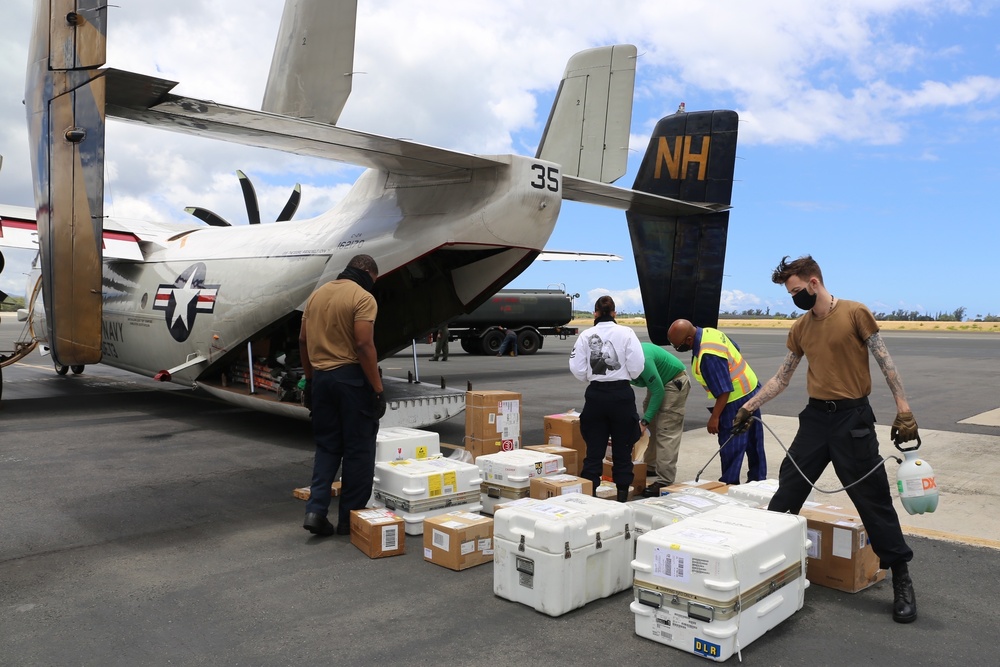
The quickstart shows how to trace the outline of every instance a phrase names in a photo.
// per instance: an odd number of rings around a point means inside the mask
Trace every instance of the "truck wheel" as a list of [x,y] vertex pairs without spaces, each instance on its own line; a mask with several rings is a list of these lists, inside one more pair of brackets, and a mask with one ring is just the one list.
[[483,354],[495,356],[499,350],[505,335],[498,330],[494,329],[485,334],[481,340]]
[[540,347],[541,339],[538,333],[529,329],[519,332],[517,341],[518,349],[518,354],[529,355],[536,353]]

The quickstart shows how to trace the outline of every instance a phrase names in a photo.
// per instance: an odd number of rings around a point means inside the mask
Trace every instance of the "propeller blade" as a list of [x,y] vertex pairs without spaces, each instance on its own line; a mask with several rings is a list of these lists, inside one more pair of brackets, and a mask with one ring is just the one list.
[[294,188],[286,204],[275,221],[280,222],[290,220],[294,215],[299,205],[301,198],[301,185],[297,183]]
[[183,210],[188,213],[210,225],[210,226],[225,227],[231,226],[229,222],[217,214],[207,209],[200,207],[187,207]]
[[237,170],[237,174],[242,189],[247,210],[249,224],[260,224],[261,221],[259,207],[254,187],[249,179],[243,171]]

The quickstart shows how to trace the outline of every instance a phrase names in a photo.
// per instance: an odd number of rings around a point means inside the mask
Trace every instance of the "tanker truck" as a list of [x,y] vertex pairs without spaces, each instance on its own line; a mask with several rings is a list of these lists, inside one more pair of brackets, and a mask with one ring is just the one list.
[[504,338],[502,327],[514,330],[517,334],[517,354],[533,354],[542,347],[545,336],[557,336],[561,339],[577,335],[578,328],[565,326],[572,320],[572,296],[562,290],[548,289],[505,289],[500,291],[472,312],[455,318],[449,322],[449,341],[459,341],[466,353],[496,355]]

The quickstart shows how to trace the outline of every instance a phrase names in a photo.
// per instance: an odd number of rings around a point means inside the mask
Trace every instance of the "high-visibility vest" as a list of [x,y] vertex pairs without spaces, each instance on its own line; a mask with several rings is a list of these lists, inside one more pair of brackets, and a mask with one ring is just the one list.
[[727,361],[730,377],[732,381],[732,389],[727,404],[740,399],[757,387],[757,377],[740,352],[723,332],[710,328],[703,328],[698,356],[692,361],[692,373],[698,383],[702,385],[711,399],[712,395],[701,373],[701,361],[703,356],[707,354],[721,357]]

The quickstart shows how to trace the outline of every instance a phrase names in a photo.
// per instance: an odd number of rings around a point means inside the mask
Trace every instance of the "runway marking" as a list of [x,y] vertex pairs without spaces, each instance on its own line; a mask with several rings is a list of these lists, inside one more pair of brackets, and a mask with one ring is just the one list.
[[1000,408],[992,410],[975,415],[963,420],[959,421],[958,424],[965,424],[985,426],[1000,426]]
[[995,540],[984,538],[966,536],[939,530],[915,527],[903,525],[902,530],[904,534],[908,535],[958,543],[973,546],[980,546],[1000,550],[1000,540]]

